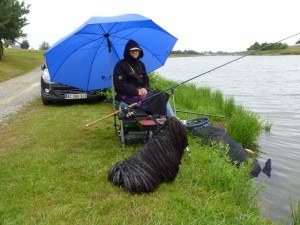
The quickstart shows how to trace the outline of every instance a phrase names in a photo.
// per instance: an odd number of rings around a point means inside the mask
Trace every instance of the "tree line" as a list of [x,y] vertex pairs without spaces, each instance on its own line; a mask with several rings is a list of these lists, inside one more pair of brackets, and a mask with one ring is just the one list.
[[[287,44],[283,43],[269,43],[265,42],[261,44],[260,44],[257,42],[256,42],[248,48],[247,49],[248,51],[255,50],[259,50],[263,51],[270,50],[276,50],[285,49],[289,47]],[[300,41],[300,40],[298,41],[299,43]]]
[[[256,42],[248,48],[247,49],[248,51],[257,50],[265,51],[268,50],[276,50],[285,49],[289,47],[290,46],[284,43],[269,43],[265,42],[261,44],[257,42]],[[229,55],[233,53],[224,52],[220,51],[215,52],[209,51],[199,52],[192,50],[185,50],[183,51],[179,50],[175,50],[171,52],[171,54],[178,55],[219,55]],[[300,44],[300,39],[295,43],[296,44]]]
[[222,55],[229,55],[233,53],[231,53],[220,51],[215,52],[209,51],[199,52],[192,50],[182,50],[184,51],[179,50],[175,50],[171,52],[171,54],[176,55],[194,55],[205,56]]

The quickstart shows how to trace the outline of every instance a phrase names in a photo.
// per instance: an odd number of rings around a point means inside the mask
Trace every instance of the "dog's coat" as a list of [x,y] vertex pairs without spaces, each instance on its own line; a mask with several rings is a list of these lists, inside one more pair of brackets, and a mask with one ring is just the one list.
[[163,182],[173,181],[176,178],[184,151],[188,144],[186,127],[177,119],[173,117],[167,119],[167,120],[160,130],[154,134],[152,138],[140,149],[135,154],[129,158],[117,163],[109,169],[108,176],[109,180],[115,184],[122,187],[126,190],[133,193],[151,192],[154,191],[157,186]]

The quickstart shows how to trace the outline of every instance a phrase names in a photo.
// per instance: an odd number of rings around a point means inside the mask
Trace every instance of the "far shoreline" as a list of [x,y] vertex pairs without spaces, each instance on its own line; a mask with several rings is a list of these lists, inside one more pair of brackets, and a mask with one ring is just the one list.
[[279,50],[274,50],[260,51],[256,52],[253,54],[251,54],[251,51],[247,51],[231,52],[224,52],[220,51],[216,52],[207,51],[209,52],[204,52],[197,54],[177,54],[171,53],[169,57],[171,58],[180,57],[191,57],[210,56],[234,56],[245,55],[250,54],[254,56],[261,55],[269,56],[280,55],[300,55],[300,45],[295,45],[293,46],[289,46],[288,48]]

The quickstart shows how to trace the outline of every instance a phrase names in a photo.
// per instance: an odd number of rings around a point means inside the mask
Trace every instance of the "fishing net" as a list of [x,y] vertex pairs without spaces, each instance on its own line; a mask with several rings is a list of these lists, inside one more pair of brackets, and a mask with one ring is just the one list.
[[196,136],[207,141],[214,141],[222,144],[224,148],[224,151],[228,146],[228,155],[231,160],[238,163],[239,164],[243,162],[246,162],[248,157],[246,152],[242,146],[242,145],[233,140],[228,134],[226,129],[225,128],[217,127],[211,125],[207,125],[209,126],[202,127],[198,129],[194,129],[193,128],[192,133]]
[[[210,144],[214,142],[220,143],[224,151],[227,150],[227,153],[231,161],[234,162],[238,167],[242,163],[246,163],[248,159],[248,155],[242,145],[231,138],[227,132],[225,128],[220,127],[212,126],[208,118],[198,118],[196,119],[188,120],[186,124],[187,129],[191,131],[194,135],[202,140],[206,144]],[[252,164],[252,168],[250,172],[250,177],[256,177],[261,173],[259,172],[263,171],[269,178],[271,174],[271,159],[268,159],[263,169],[261,168],[257,159],[253,159]]]

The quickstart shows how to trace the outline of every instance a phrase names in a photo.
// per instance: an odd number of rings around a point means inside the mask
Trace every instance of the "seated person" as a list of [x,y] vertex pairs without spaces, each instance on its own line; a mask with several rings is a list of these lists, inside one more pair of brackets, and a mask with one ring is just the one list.
[[137,43],[133,40],[129,40],[126,45],[124,51],[124,59],[120,60],[115,66],[113,76],[114,87],[117,94],[115,99],[120,102],[125,104],[130,105],[134,103],[139,103],[135,106],[143,109],[151,114],[165,115],[169,117],[174,116],[173,110],[168,102],[169,95],[167,93],[159,91],[151,91],[149,85],[149,80],[144,63],[140,59],[144,55],[143,51]]

